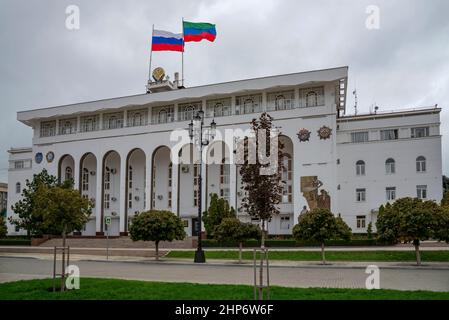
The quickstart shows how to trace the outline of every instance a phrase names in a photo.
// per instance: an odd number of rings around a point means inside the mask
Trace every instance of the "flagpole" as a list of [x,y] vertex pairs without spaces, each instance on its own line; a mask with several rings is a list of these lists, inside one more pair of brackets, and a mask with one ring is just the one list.
[[183,38],[183,42],[182,59],[182,66],[181,77],[182,87],[184,87],[184,50],[185,46],[184,39],[184,29],[183,27],[184,19],[182,16],[182,22]]
[[[149,66],[149,72],[148,77],[149,75],[149,81],[151,81],[151,75],[152,61],[152,39],[151,41],[150,57]],[[152,26],[152,35],[151,40],[152,38],[153,40],[154,32],[154,23]]]

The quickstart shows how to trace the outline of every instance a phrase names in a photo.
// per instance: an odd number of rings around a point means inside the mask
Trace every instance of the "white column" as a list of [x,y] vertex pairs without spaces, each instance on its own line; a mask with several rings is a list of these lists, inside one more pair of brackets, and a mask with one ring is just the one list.
[[102,200],[103,174],[103,160],[102,156],[95,155],[96,157],[97,162],[96,175],[96,183],[95,204],[96,228],[96,232],[101,232],[102,224],[101,209],[102,211],[102,204],[103,198]]
[[[177,161],[173,161],[172,172],[172,206],[171,211],[177,215],[180,216],[180,214],[178,206],[179,191],[178,187],[179,175],[179,165]],[[177,156],[178,155],[173,155],[173,157]]]
[[237,214],[237,196],[236,192],[237,182],[236,176],[237,172],[237,167],[235,163],[231,163],[229,172],[230,172],[229,182],[231,183],[229,184],[230,190],[230,206],[232,206],[235,210]]
[[144,210],[146,211],[150,210],[151,206],[152,188],[152,165],[153,167],[152,159],[152,155],[154,151],[155,150],[151,150],[153,151],[146,155],[146,168],[145,189],[145,194],[146,200],[144,206]]
[[120,155],[120,170],[119,203],[119,212],[120,220],[119,229],[120,233],[125,232],[125,207],[127,204],[126,185],[127,181],[126,176],[126,169],[127,171],[126,164],[126,160],[127,156],[125,155]]
[[73,177],[74,185],[74,189],[75,189],[79,190],[80,176],[80,158],[74,157],[73,156],[74,162],[74,168],[73,172],[74,176]]

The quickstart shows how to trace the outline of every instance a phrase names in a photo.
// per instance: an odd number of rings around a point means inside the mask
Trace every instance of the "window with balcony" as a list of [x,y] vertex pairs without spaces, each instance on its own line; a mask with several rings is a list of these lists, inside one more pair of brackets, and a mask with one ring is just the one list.
[[427,185],[419,185],[416,187],[417,193],[417,197],[420,199],[427,199]]
[[395,172],[395,160],[391,158],[390,158],[386,160],[385,165],[386,174],[394,174]]
[[386,197],[387,201],[392,201],[396,199],[396,187],[387,187],[386,190]]
[[132,110],[127,112],[127,126],[130,127],[143,126],[147,125],[147,118],[148,112],[145,108],[140,110]]
[[356,162],[356,175],[359,176],[364,176],[365,174],[365,162],[362,160],[360,160]]
[[428,137],[429,135],[429,127],[413,127],[415,128],[411,128],[411,138],[417,138]]
[[256,94],[254,95],[248,95],[236,97],[236,110],[235,112],[237,115],[242,114],[247,114],[261,112],[262,110],[262,94]]
[[356,201],[358,202],[362,202],[366,201],[366,189],[364,188],[358,188],[360,189],[356,189]]
[[313,88],[308,88],[300,90],[301,104],[304,107],[309,107],[324,106],[325,103],[324,98],[324,87],[317,87]]
[[351,135],[351,142],[354,143],[359,143],[368,142],[368,132],[366,131],[364,132],[352,132]]
[[110,129],[114,129],[123,128],[123,112],[120,112],[116,113],[112,113],[104,114],[103,117],[103,129],[107,130]]
[[418,156],[416,160],[416,171],[419,172],[426,172],[426,158],[422,156]]
[[290,91],[279,92],[273,93],[268,93],[267,96],[267,110],[270,111],[285,110],[289,110],[295,108],[295,102],[294,91],[292,90]]
[[93,115],[89,116],[85,116],[81,117],[81,126],[80,128],[82,132],[87,132],[98,131],[99,129],[99,115]]
[[40,129],[40,136],[42,137],[46,137],[55,136],[56,134],[56,122],[55,120],[53,121],[47,121],[41,122]]
[[191,102],[193,103],[188,103],[180,104],[178,107],[178,120],[181,121],[188,121],[193,120],[193,116],[194,117],[196,112],[200,110],[201,110],[202,103],[200,102]]
[[76,118],[73,118],[69,119],[63,119],[59,120],[59,134],[62,135],[72,134],[76,133],[77,129],[77,120]]
[[397,140],[398,138],[398,129],[389,129],[387,130],[381,130],[380,133],[380,139],[385,141],[392,140]]
[[151,123],[153,124],[157,124],[170,123],[174,121],[174,107],[172,106],[163,106],[159,107],[153,107],[151,111]]
[[231,102],[231,98],[225,98],[227,99],[222,99],[210,100],[206,102],[207,108],[207,116],[210,117],[217,117],[228,116],[232,115]]

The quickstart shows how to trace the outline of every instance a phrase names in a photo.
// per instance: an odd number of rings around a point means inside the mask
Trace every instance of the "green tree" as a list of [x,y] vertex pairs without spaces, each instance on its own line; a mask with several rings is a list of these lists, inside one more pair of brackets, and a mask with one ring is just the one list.
[[373,235],[372,222],[369,222],[367,229],[367,236],[369,240],[370,238],[370,241],[373,237]]
[[181,219],[171,212],[167,211],[153,210],[143,212],[134,217],[133,222],[129,230],[132,241],[154,241],[156,249],[156,260],[159,260],[159,241],[165,241],[182,240],[186,237],[183,224]]
[[[278,205],[281,200],[283,187],[281,179],[282,165],[282,152],[283,146],[278,137],[272,138],[272,117],[266,113],[262,113],[259,119],[253,119],[251,125],[251,129],[255,136],[245,139],[246,146],[240,144],[237,151],[244,154],[243,161],[240,171],[242,182],[245,195],[242,200],[242,208],[251,216],[261,220],[262,226],[261,247],[264,248],[265,242],[265,231],[266,223],[270,221],[274,215],[280,214]],[[272,161],[261,161],[263,157],[269,157],[278,163],[272,163]],[[251,158],[249,151],[254,150],[254,158]]]
[[219,198],[216,193],[211,194],[211,199],[210,204],[207,210],[203,214],[202,221],[203,219],[204,224],[208,237],[214,238],[215,229],[219,226],[223,219],[228,218],[236,217],[235,210],[229,206],[229,202],[222,198]]
[[0,238],[2,238],[6,237],[7,233],[7,229],[6,220],[2,217],[0,217]]
[[58,185],[58,180],[55,176],[49,175],[45,168],[40,173],[34,175],[32,181],[26,180],[26,186],[22,189],[21,199],[11,207],[16,216],[9,216],[9,222],[19,228],[27,231],[28,236],[38,236],[47,232],[43,226],[43,219],[42,212],[33,211],[35,199],[35,194],[39,186],[54,187]]
[[449,188],[444,194],[442,199],[441,204],[443,206],[449,207]]
[[325,241],[332,239],[349,239],[351,236],[351,230],[341,218],[336,218],[332,212],[327,209],[319,208],[307,212],[303,215],[298,224],[293,227],[293,236],[296,240],[309,241],[315,241],[321,244],[322,263],[326,264],[325,255]]
[[443,184],[442,182],[443,188],[443,192],[445,192],[449,191],[449,177],[448,177],[444,175],[443,176],[442,180]]
[[243,262],[242,261],[242,249],[244,241],[250,239],[260,239],[261,235],[261,231],[259,226],[249,223],[243,223],[239,219],[235,218],[227,218],[223,219],[219,226],[215,230],[215,236],[218,241],[226,241],[237,242],[239,245],[239,263]]
[[448,243],[449,243],[449,205],[447,206],[441,206],[439,211],[437,213],[437,219],[434,238],[439,239],[440,241],[444,241]]
[[[68,233],[81,230],[84,225],[88,222],[92,207],[92,203],[88,200],[82,197],[79,191],[71,188],[72,183],[69,182],[62,185],[49,187],[43,184],[39,185],[33,196],[33,201],[32,216],[39,215],[42,219],[42,229],[53,234],[57,234],[62,236],[62,246],[66,248],[66,238]],[[62,263],[61,282],[61,291],[65,291],[65,255],[63,251]]]
[[391,205],[386,205],[379,213],[376,225],[379,239],[394,242],[412,242],[414,246],[415,250],[417,265],[421,265],[420,246],[421,241],[433,238],[443,237],[443,233],[438,231],[438,227],[442,224],[441,220],[444,215],[442,213],[443,208],[433,201],[424,201],[417,198],[406,197],[397,200]]

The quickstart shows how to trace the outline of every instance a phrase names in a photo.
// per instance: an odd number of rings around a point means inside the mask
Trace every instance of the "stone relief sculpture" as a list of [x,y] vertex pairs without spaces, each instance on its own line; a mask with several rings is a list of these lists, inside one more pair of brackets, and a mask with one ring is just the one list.
[[323,183],[319,180],[317,176],[302,176],[301,179],[301,191],[303,195],[307,202],[309,209],[312,210],[316,208],[325,208],[330,210],[331,199],[327,191],[323,189],[318,192],[319,188],[323,186]]

